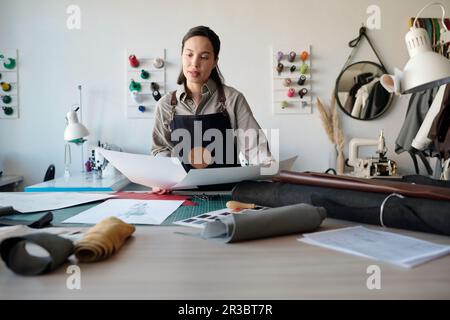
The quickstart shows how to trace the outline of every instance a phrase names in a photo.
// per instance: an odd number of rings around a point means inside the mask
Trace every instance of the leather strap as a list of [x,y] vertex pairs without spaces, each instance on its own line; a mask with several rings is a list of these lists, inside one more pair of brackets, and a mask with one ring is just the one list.
[[348,66],[356,51],[359,44],[363,38],[366,38],[371,48],[375,54],[384,70],[387,70],[380,57],[378,53],[375,49],[371,41],[366,32],[368,28],[364,27],[361,27],[359,31],[359,36],[356,38],[350,41],[348,45],[352,48],[352,50],[347,60],[342,69],[343,70]]
[[176,107],[177,103],[178,103],[177,100],[176,95],[176,91],[174,91],[172,92],[171,103],[172,107]]

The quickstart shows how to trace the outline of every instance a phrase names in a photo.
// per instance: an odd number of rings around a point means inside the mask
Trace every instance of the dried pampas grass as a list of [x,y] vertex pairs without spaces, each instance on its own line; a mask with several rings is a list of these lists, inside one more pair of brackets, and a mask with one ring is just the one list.
[[342,128],[341,129],[339,114],[336,105],[336,101],[334,95],[333,95],[331,100],[331,104],[330,108],[325,107],[318,97],[317,100],[317,106],[321,120],[322,120],[322,124],[330,142],[334,144],[336,148],[337,152],[336,171],[339,175],[344,173],[344,155],[345,139]]
[[331,112],[324,106],[318,97],[317,98],[317,107],[319,111],[321,120],[322,120],[322,124],[329,139],[333,144],[334,142],[334,136],[332,118]]

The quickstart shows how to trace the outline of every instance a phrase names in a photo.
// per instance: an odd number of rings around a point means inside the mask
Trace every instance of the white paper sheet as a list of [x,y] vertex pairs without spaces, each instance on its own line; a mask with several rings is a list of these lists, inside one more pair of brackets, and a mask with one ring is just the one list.
[[178,159],[169,157],[155,157],[148,155],[135,154],[129,153],[112,151],[103,149],[100,149],[102,154],[110,163],[130,180],[135,183],[150,187],[154,186],[158,186],[162,188],[170,188],[182,180],[186,176],[186,172]]
[[177,158],[165,157],[155,157],[148,155],[135,154],[106,150],[102,149],[102,153],[106,159],[132,182],[149,187],[157,187],[173,189],[173,190],[204,185],[219,184],[238,182],[244,180],[251,180],[268,179],[280,170],[288,170],[292,168],[297,156],[285,160],[278,163],[278,170],[272,170],[259,166],[238,167],[228,168],[193,169],[186,173],[181,163]]
[[106,194],[99,194],[80,192],[82,193],[70,192],[52,192],[48,193],[44,192],[27,192],[23,193],[17,192],[2,192],[0,195],[0,206],[11,206],[16,210],[25,213],[53,210],[69,207],[77,205],[106,199],[114,197],[114,195]]
[[316,245],[339,251],[390,263],[404,267],[410,268],[420,264],[450,253],[450,246],[436,244],[418,239],[388,232],[371,230],[360,226],[306,234],[298,240],[309,244]]
[[63,223],[72,223],[95,224],[108,217],[113,216],[118,218],[127,223],[134,224],[142,224],[159,225],[179,207],[184,201],[168,200],[145,200],[125,199],[107,200],[106,201],[81,213],[63,221]]
[[190,170],[186,177],[179,183],[172,187],[173,190],[189,187],[193,187],[202,185],[206,185],[230,183],[246,180],[255,180],[270,179],[270,177],[276,174],[281,170],[289,170],[297,158],[298,157],[293,157],[276,164],[278,166],[271,175],[262,175],[264,169],[260,166],[237,167],[223,168],[213,168],[205,170],[195,169]]

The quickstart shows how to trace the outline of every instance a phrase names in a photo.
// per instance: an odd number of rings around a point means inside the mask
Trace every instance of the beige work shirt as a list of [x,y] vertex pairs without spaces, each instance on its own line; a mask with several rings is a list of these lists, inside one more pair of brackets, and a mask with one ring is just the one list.
[[[242,93],[231,87],[224,85],[224,92],[226,100],[225,104],[230,120],[232,129],[243,129],[236,132],[239,151],[243,156],[247,164],[255,165],[258,164],[266,164],[273,160],[268,147],[267,139],[253,115],[249,105]],[[155,117],[155,122],[152,136],[153,144],[151,150],[151,154],[155,156],[172,156],[173,145],[170,138],[171,136],[170,124],[172,119],[172,108],[171,103],[172,91],[163,96],[158,102],[156,106]],[[192,99],[188,97],[184,85],[179,86],[176,95],[178,103],[175,109],[176,115],[202,115],[220,112],[220,105],[218,99],[217,85],[211,78],[202,86],[202,99],[197,107]],[[253,133],[249,133],[248,129],[254,129]]]

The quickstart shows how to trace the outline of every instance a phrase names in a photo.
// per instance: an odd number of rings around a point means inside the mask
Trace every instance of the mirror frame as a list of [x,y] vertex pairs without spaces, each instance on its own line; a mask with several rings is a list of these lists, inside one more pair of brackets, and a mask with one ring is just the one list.
[[342,105],[338,95],[338,84],[345,71],[349,69],[351,67],[357,64],[364,63],[373,65],[379,68],[383,73],[383,74],[387,74],[388,73],[385,68],[381,65],[375,62],[371,61],[359,61],[349,65],[342,70],[336,80],[335,84],[334,95],[335,99],[339,106],[342,112],[346,115],[354,119],[362,121],[369,121],[374,120],[380,117],[391,107],[394,96],[394,94],[390,92],[390,97],[385,107],[382,112],[371,118],[366,119],[360,118],[355,117],[348,113]]

